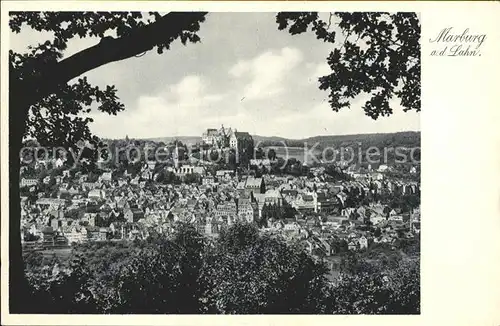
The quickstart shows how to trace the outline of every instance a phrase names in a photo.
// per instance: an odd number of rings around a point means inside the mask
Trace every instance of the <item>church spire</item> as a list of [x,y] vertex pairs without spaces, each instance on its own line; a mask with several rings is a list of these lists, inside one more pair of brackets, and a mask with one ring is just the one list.
[[173,157],[174,165],[176,169],[179,167],[179,163],[178,156],[179,156],[178,145],[176,141],[175,147],[174,154],[173,152]]

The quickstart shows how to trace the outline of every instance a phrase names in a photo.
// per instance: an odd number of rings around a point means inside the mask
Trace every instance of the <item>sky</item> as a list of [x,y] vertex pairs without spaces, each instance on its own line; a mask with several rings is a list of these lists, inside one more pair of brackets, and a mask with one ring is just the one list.
[[[420,130],[420,115],[415,112],[403,112],[397,99],[390,103],[394,112],[390,117],[381,117],[377,121],[365,116],[362,107],[368,97],[362,94],[351,102],[351,108],[335,112],[328,105],[328,91],[319,90],[318,77],[328,74],[330,69],[325,60],[335,45],[318,41],[312,33],[294,35],[278,30],[274,13],[209,13],[198,34],[202,43],[183,45],[177,40],[169,50],[160,55],[153,50],[138,58],[132,58],[102,66],[86,73],[89,82],[97,86],[115,85],[120,99],[126,109],[114,117],[100,112],[91,113],[94,122],[90,126],[92,132],[103,138],[147,138],[177,136],[199,136],[207,128],[229,127],[263,136],[278,136],[297,139],[320,135],[330,135],[390,132]],[[50,38],[48,34],[26,29],[19,34],[11,34],[10,48],[19,52],[25,52],[27,46],[41,43]],[[65,58],[100,41],[95,38],[81,39],[77,37],[69,42]]]

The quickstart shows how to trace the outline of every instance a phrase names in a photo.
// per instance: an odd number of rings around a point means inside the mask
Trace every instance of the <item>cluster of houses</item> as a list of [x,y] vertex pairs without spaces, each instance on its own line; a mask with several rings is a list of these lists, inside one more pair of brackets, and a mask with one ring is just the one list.
[[[192,174],[199,175],[199,182],[191,183],[165,184],[155,181],[153,170],[156,164],[146,162],[141,172],[133,176],[127,173],[118,176],[112,171],[105,171],[95,181],[90,181],[87,174],[63,169],[59,175],[41,179],[21,178],[20,186],[28,188],[32,196],[23,196],[21,213],[23,241],[28,244],[34,242],[48,246],[67,245],[88,241],[107,241],[146,238],[153,233],[164,234],[171,232],[174,223],[180,221],[193,224],[202,233],[216,238],[222,229],[237,222],[256,223],[266,232],[278,233],[290,241],[298,242],[312,254],[330,255],[341,249],[334,243],[344,242],[348,250],[361,250],[373,243],[379,242],[392,244],[402,237],[409,238],[420,231],[420,216],[418,209],[403,212],[400,208],[392,208],[376,203],[354,207],[347,205],[349,195],[353,188],[365,193],[384,192],[410,194],[420,192],[419,183],[376,178],[369,172],[353,181],[327,181],[324,168],[313,168],[308,176],[275,175],[265,174],[261,177],[248,174],[242,175],[232,170],[220,169],[211,174],[203,165],[176,164],[164,168],[180,177]],[[53,177],[58,196],[48,197],[37,189],[40,183],[49,183]],[[265,212],[272,208],[276,211],[286,207],[291,214],[270,217]],[[210,142],[217,141],[209,129],[203,141]],[[367,230],[367,224],[374,227]]]

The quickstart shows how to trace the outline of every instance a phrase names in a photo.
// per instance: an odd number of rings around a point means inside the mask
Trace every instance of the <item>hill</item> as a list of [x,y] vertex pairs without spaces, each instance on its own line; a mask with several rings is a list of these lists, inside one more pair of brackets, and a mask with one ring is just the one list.
[[291,141],[291,139],[283,138],[285,137],[273,136],[268,136],[252,135],[253,138],[255,143],[256,144],[260,142],[265,142],[263,143],[272,142],[284,142]]
[[166,137],[148,138],[144,140],[147,140],[156,142],[160,142],[169,143],[178,140],[187,145],[194,144],[201,142],[202,139],[201,136],[180,136],[176,137]]
[[377,147],[390,146],[413,147],[420,147],[420,132],[409,131],[407,132],[387,133],[365,134],[346,135],[328,136],[321,136],[311,137],[304,140],[311,144],[318,143],[323,147],[330,146],[343,146],[361,143],[362,147],[376,146]]
[[[373,146],[378,147],[406,147],[410,148],[415,147],[420,147],[421,137],[420,132],[412,131],[404,131],[406,132],[386,133],[360,134],[344,135],[329,135],[315,136],[302,139],[293,139],[277,136],[268,136],[252,135],[257,146],[258,143],[260,147],[273,146],[304,147],[305,143],[309,147],[315,146],[319,149],[329,147],[333,147],[348,146],[366,148]],[[201,142],[201,136],[180,136],[176,137],[161,137],[144,139],[151,141],[168,143],[177,139],[186,144],[193,144]]]
[[266,137],[254,136],[254,139],[260,139],[262,143],[262,146],[283,146],[285,145],[291,147],[304,147],[307,143],[307,147],[316,146],[318,148],[348,146],[358,147],[358,143],[363,149],[371,146],[380,147],[398,146],[401,147],[420,147],[420,132],[408,131],[409,132],[385,133],[365,134],[343,135],[333,135],[317,136],[301,139],[289,139],[278,137]]

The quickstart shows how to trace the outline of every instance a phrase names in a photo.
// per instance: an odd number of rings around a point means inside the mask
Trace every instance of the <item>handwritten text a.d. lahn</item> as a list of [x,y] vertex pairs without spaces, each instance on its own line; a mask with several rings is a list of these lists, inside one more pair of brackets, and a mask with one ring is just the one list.
[[480,45],[478,45],[474,48],[470,45],[465,46],[461,44],[457,45],[453,45],[450,49],[448,55],[449,56],[478,56],[482,55],[480,54],[478,49]]

